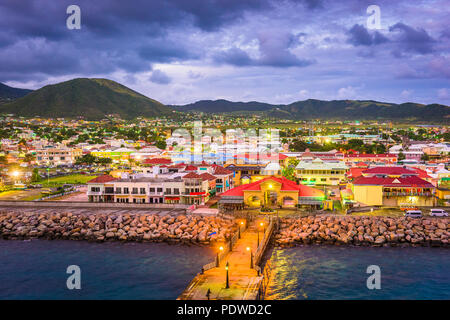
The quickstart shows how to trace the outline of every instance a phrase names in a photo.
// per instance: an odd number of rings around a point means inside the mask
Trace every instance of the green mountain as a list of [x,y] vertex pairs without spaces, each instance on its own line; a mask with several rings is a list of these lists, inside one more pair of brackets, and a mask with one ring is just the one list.
[[0,104],[4,103],[11,102],[11,101],[24,96],[31,92],[32,92],[32,90],[26,89],[16,88],[8,86],[2,83],[0,83]]
[[266,111],[275,107],[271,104],[252,101],[253,102],[233,102],[222,99],[219,100],[201,100],[194,103],[189,104],[181,106],[176,106],[176,109],[180,111],[198,111],[210,113],[224,113],[228,112],[249,111]]
[[304,101],[299,101],[285,105],[275,105],[257,102],[233,102],[225,100],[204,100],[194,103],[182,106],[174,106],[175,110],[186,111],[198,111],[208,113],[246,113],[250,111],[257,111],[268,117],[284,119],[296,119],[300,120],[315,119],[335,119],[350,120],[357,119],[364,120],[385,119],[400,120],[449,121],[450,117],[450,107],[438,104],[432,104],[426,105],[415,103],[405,103],[399,104],[366,100],[338,100],[328,101],[309,99]]
[[51,118],[62,117],[72,118],[82,116],[89,120],[99,120],[110,114],[114,114],[126,119],[132,119],[139,116],[148,117],[154,117],[164,115],[168,115],[172,113],[172,109],[155,100],[149,98],[111,80],[103,79],[78,78],[64,82],[46,86],[12,102],[4,104],[0,106],[0,113],[12,113],[18,116],[23,116],[27,117],[38,116]]

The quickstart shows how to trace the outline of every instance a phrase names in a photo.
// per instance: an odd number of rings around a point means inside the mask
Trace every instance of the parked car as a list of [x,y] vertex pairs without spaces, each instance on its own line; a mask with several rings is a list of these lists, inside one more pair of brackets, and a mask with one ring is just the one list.
[[430,215],[432,216],[439,217],[448,217],[448,213],[445,210],[441,209],[431,209]]
[[422,217],[422,211],[418,210],[409,210],[405,212],[404,216],[407,217]]

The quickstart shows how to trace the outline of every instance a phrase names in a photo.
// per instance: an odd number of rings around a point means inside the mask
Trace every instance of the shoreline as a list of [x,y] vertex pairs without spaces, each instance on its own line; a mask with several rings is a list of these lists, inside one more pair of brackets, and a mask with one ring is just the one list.
[[208,246],[218,243],[223,243],[237,228],[234,221],[220,217],[210,216],[176,214],[178,215],[160,215],[153,213],[137,215],[129,214],[123,214],[109,215],[101,213],[81,214],[74,214],[70,212],[46,213],[39,214],[14,212],[0,212],[0,237],[5,240],[20,240],[35,239],[58,240],[70,240],[96,242],[112,242],[116,241],[127,242],[146,242]]
[[[176,214],[166,215],[152,213],[136,215],[128,213],[122,214],[108,214],[96,212],[87,214],[66,212],[39,213],[0,211],[0,238],[6,240],[44,239],[49,240],[70,240],[94,242],[133,242],[179,244],[190,246],[200,246],[211,247],[218,244],[226,244],[227,238],[237,230],[236,219],[213,216]],[[430,217],[418,218],[321,215],[317,216],[286,218],[280,218],[280,229],[274,233],[272,242],[275,249],[305,245],[320,245],[370,247],[449,247],[450,230],[449,226],[450,218],[434,218]]]
[[274,245],[278,247],[290,247],[302,244],[306,245],[319,244],[343,246],[348,245],[364,247],[376,247],[387,246],[391,247],[412,246],[426,246],[449,247],[450,230],[449,225],[450,218],[425,217],[421,218],[391,217],[343,216],[325,216],[293,218],[287,218],[281,219],[279,232],[275,235]]

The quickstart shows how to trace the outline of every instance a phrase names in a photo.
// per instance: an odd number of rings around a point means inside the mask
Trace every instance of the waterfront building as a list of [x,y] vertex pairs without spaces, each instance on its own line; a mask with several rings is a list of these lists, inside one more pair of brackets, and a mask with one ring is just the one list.
[[292,208],[298,205],[305,205],[309,206],[320,207],[325,197],[323,191],[310,187],[296,183],[283,177],[270,176],[252,183],[241,185],[221,194],[221,198],[218,204],[223,208],[233,208],[238,209],[247,207],[252,208],[264,207],[281,208]]
[[376,167],[364,171],[361,177],[357,178],[352,182],[351,187],[355,201],[366,205],[385,206],[404,206],[408,205],[423,206],[432,206],[436,203],[434,195],[435,191],[435,186],[419,176],[423,173],[412,168],[398,167]]
[[114,186],[111,182],[118,179],[110,175],[102,175],[91,180],[87,182],[87,194],[89,202],[114,202]]
[[88,182],[88,189],[87,194],[90,202],[146,203],[158,204],[162,203],[171,204],[205,204],[212,196],[228,190],[233,187],[232,178],[232,172],[222,167],[216,165],[208,167],[208,172],[200,171],[198,167],[190,165],[186,165],[182,166],[176,165],[177,172],[169,172],[170,167],[165,165],[151,167],[148,172],[133,174],[122,173],[122,177],[116,178],[107,175],[98,177]]
[[349,168],[342,162],[326,162],[318,158],[311,161],[303,160],[299,162],[295,169],[296,178],[298,179],[301,184],[310,185],[337,185],[342,182],[346,180],[346,172]]

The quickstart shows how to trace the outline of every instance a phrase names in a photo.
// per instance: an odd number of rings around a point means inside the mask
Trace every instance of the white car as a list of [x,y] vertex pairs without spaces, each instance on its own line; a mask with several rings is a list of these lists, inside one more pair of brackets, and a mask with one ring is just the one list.
[[431,209],[430,215],[432,216],[439,217],[448,217],[448,213],[445,210],[441,209]]
[[413,217],[415,218],[422,217],[422,211],[418,210],[409,210],[405,212],[404,216],[407,217]]

